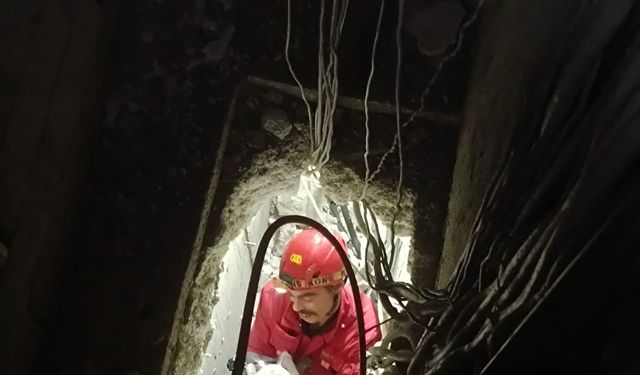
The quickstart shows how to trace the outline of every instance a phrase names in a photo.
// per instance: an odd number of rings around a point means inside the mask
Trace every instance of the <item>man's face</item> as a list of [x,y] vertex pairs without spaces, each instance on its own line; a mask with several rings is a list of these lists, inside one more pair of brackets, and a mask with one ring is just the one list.
[[314,289],[300,291],[290,290],[287,291],[292,302],[292,308],[300,317],[304,321],[312,325],[321,325],[328,319],[334,305],[335,297],[339,290],[338,288],[326,288],[323,287]]

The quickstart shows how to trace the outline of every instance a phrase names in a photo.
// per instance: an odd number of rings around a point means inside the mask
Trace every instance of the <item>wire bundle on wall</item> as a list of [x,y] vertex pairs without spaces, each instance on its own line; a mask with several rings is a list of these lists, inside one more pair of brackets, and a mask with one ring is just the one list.
[[[381,23],[385,6],[385,0],[381,1],[375,37],[372,46],[370,75],[366,86],[364,103],[365,107],[365,150],[364,154],[365,172],[364,185],[359,201],[365,201],[368,185],[382,170],[383,166],[389,155],[397,150],[399,162],[399,173],[396,191],[396,202],[391,224],[392,238],[395,232],[395,222],[400,209],[400,204],[402,200],[404,169],[404,162],[402,148],[402,129],[412,123],[422,111],[426,109],[426,98],[429,94],[431,89],[439,77],[445,65],[451,61],[461,50],[465,34],[478,17],[479,12],[483,7],[486,0],[479,0],[476,6],[461,26],[457,34],[455,43],[449,52],[442,57],[420,96],[420,106],[405,120],[401,122],[400,88],[401,84],[400,80],[402,67],[402,30],[404,23],[404,0],[398,1],[398,15],[396,23],[395,37],[397,60],[395,75],[395,83],[396,133],[390,147],[381,157],[374,171],[371,174],[369,163],[369,124],[368,101],[371,83],[375,70],[375,59]],[[390,260],[394,259],[395,248],[392,242],[390,252]],[[365,219],[367,229],[370,223]]]

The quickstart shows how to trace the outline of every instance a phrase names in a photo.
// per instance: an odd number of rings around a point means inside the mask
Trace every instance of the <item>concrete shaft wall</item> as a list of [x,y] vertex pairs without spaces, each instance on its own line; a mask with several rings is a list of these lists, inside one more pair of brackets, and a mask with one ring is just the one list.
[[443,251],[437,284],[442,287],[447,283],[463,251],[485,192],[505,155],[512,133],[519,130],[515,126],[526,124],[540,106],[540,99],[549,87],[570,28],[566,21],[571,13],[581,10],[577,1],[558,2],[550,0],[528,2],[526,1],[487,1],[481,14],[472,73],[469,85],[453,177],[448,210]]
[[207,344],[206,352],[201,369],[203,374],[226,373],[227,362],[234,357],[236,350],[246,294],[257,248],[256,244],[260,242],[263,233],[268,226],[269,212],[269,203],[263,206],[252,220],[245,233],[240,232],[238,237],[229,244],[229,249],[222,260],[220,269],[221,273],[215,294],[215,305],[212,310],[211,323],[212,330],[211,338]]
[[102,44],[101,35],[102,10],[96,1],[10,0],[0,2],[0,240],[7,251],[0,253],[0,374],[31,374],[42,338],[51,330],[50,316],[64,254],[64,240],[78,186],[82,178],[85,155],[95,124],[96,102],[101,72],[98,46]]

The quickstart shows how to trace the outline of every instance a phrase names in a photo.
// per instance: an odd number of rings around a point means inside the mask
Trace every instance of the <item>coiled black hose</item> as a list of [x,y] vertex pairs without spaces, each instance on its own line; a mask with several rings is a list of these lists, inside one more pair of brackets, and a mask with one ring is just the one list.
[[259,244],[253,266],[245,301],[239,338],[232,373],[234,375],[242,375],[244,369],[254,306],[261,270],[269,243],[275,232],[282,226],[286,224],[295,223],[307,225],[317,230],[321,233],[331,242],[335,249],[339,249],[338,253],[345,267],[350,283],[354,298],[356,308],[358,329],[360,365],[359,367],[361,375],[365,375],[366,361],[366,350],[365,333],[362,304],[360,297],[357,280],[346,253],[332,233],[322,225],[316,221],[307,217],[296,215],[287,215],[279,218],[270,225],[266,230]]

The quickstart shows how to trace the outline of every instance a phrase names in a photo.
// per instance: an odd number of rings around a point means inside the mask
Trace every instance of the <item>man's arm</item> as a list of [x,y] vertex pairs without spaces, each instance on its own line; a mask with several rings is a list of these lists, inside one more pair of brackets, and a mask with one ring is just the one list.
[[274,364],[277,357],[276,349],[271,346],[269,340],[271,333],[271,329],[268,323],[269,319],[269,309],[270,311],[269,301],[267,295],[264,291],[261,294],[259,304],[250,334],[248,348],[248,352],[251,352],[263,357],[269,357],[274,359]]
[[[368,349],[381,339],[381,331],[379,325],[379,320],[376,309],[371,300],[361,292],[361,299],[363,306],[363,312],[365,332],[365,336],[366,348]],[[353,334],[349,335],[349,339],[345,346],[346,357],[345,362],[337,371],[337,375],[358,375],[360,362],[358,328],[356,319],[351,328]]]

